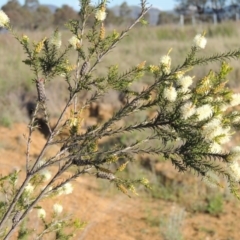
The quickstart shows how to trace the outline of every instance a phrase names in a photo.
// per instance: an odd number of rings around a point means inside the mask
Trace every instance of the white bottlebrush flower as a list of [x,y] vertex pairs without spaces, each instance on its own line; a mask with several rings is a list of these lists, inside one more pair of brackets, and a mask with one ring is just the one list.
[[37,169],[38,168],[42,167],[45,163],[45,161],[44,160],[40,160],[37,165]]
[[53,206],[54,213],[56,214],[60,214],[62,212],[63,208],[63,206],[57,203],[56,202]]
[[236,106],[240,104],[240,93],[237,93],[232,95],[232,100],[231,98],[230,104],[232,107]]
[[179,71],[175,73],[176,75],[177,80],[181,79],[184,75],[184,72],[183,71]]
[[47,181],[51,179],[51,175],[52,176],[50,171],[45,169],[41,171],[40,172],[41,177],[42,176],[44,181]]
[[231,114],[232,119],[232,123],[235,124],[236,124],[240,123],[240,116],[238,111],[233,111]]
[[203,130],[202,132],[206,139],[212,140],[215,137],[222,134],[222,131],[221,120],[217,118],[213,118],[212,120],[207,123],[203,126]]
[[199,107],[196,109],[196,113],[198,116],[198,120],[200,121],[208,118],[212,116],[213,112],[212,106],[208,104],[204,104],[206,105],[203,105]]
[[221,145],[215,142],[212,142],[210,145],[210,151],[213,153],[221,153],[222,152],[222,148]]
[[24,189],[27,194],[31,194],[33,191],[34,190],[34,186],[30,183],[28,183]]
[[57,31],[56,32],[55,31],[53,35],[50,39],[50,43],[55,46],[55,47],[59,49],[61,46],[62,42],[61,37],[61,33]]
[[237,124],[240,122],[240,116],[234,116],[233,121],[232,119],[232,123]]
[[231,106],[229,104],[223,103],[219,106],[219,109],[220,111],[224,112]]
[[202,34],[198,34],[194,37],[193,41],[193,45],[198,48],[204,49],[206,45],[207,41],[207,40]]
[[239,160],[240,160],[240,146],[236,146],[234,147],[230,150],[230,154],[228,158],[229,160],[233,162]]
[[187,101],[185,100],[189,100],[192,96],[192,94],[190,93],[186,93],[182,96],[182,100]]
[[196,109],[194,104],[191,102],[189,101],[187,102],[183,105],[182,105],[180,109],[182,117],[186,120],[187,119],[196,113]]
[[165,55],[163,56],[162,56],[160,60],[160,64],[164,65],[165,66],[171,66],[171,57],[169,55]]
[[231,171],[232,175],[232,176],[235,180],[236,181],[238,182],[240,179],[240,167],[238,162],[236,161],[232,162],[234,163],[229,164],[229,167]]
[[39,208],[41,209],[38,209],[38,213],[37,213],[39,218],[45,218],[46,216],[46,212],[43,208]]
[[63,187],[64,194],[67,194],[65,195],[72,193],[73,192],[73,188],[71,183],[66,183]]
[[99,21],[104,21],[105,20],[107,15],[105,10],[99,9],[98,9],[95,14],[95,18]]
[[58,192],[59,195],[66,194],[64,195],[71,194],[73,192],[73,188],[71,183],[67,183],[59,189],[59,194]]
[[80,46],[81,42],[80,41],[76,36],[72,36],[68,41],[71,46],[75,49],[79,48],[77,47]]
[[169,102],[173,102],[175,101],[177,97],[177,93],[176,89],[172,86],[165,88],[163,92],[163,97],[169,101]]
[[10,22],[9,18],[5,13],[4,11],[0,10],[0,27],[4,27]]
[[217,137],[217,141],[221,144],[223,144],[229,142],[231,139],[231,135],[232,135],[230,131],[231,131],[231,128],[229,127],[225,127],[227,128],[222,128],[222,133],[218,135],[220,136]]
[[185,76],[181,77],[178,81],[178,83],[184,90],[188,90],[188,88],[192,85],[193,81],[192,77],[190,76]]
[[162,67],[162,69],[165,74],[169,74],[171,71],[171,59],[169,55],[165,55],[161,57],[160,62],[160,63]]

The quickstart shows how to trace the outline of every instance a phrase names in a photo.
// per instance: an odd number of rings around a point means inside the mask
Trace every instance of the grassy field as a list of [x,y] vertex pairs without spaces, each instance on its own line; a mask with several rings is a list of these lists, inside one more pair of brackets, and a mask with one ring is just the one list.
[[[172,48],[171,54],[173,67],[183,62],[190,48],[193,37],[198,33],[205,31],[208,39],[208,43],[206,49],[200,52],[199,55],[211,55],[218,52],[224,52],[238,48],[240,32],[237,23],[225,23],[217,26],[207,25],[187,26],[183,28],[179,26],[138,27],[131,32],[105,59],[96,70],[94,74],[104,76],[109,66],[118,64],[120,69],[124,71],[138,64],[143,61],[147,61],[147,64],[157,64],[161,56],[167,53],[170,48]],[[0,124],[8,126],[15,122],[29,121],[23,113],[24,109],[24,102],[29,98],[36,98],[35,86],[31,81],[33,75],[28,67],[21,61],[25,59],[23,50],[16,40],[7,33],[0,34],[0,96],[0,105],[1,111]],[[54,115],[58,113],[67,96],[64,80],[58,77],[46,85],[48,95],[49,103],[55,102],[56,98],[58,103],[53,106],[52,114]],[[234,69],[229,76],[229,85],[237,89],[240,76],[239,62],[233,60],[231,64]],[[51,35],[51,30],[43,32],[26,32],[22,30],[17,31],[20,36],[24,34],[28,35],[31,41],[38,41],[44,37]],[[201,77],[208,72],[210,68],[217,69],[219,65],[215,63],[208,66],[199,66],[190,73],[198,78]],[[63,45],[66,45],[70,35],[67,31],[62,31]],[[76,57],[74,52],[72,51],[69,56],[70,61],[74,64]],[[147,83],[152,81],[146,76],[142,81]],[[113,31],[113,29],[108,29],[107,32]],[[85,42],[84,47],[88,45]],[[116,30],[121,32],[121,29]]]

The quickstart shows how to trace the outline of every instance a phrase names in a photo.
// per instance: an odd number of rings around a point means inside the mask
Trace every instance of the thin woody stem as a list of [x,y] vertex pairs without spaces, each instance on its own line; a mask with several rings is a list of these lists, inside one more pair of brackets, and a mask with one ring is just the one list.
[[30,180],[32,176],[32,173],[34,169],[45,152],[47,148],[53,139],[55,135],[55,133],[64,115],[72,100],[74,96],[73,94],[72,98],[69,99],[62,112],[52,132],[47,141],[42,149],[31,170],[24,181],[19,190],[15,196],[7,211],[2,218],[0,224],[0,228],[6,222],[8,218],[16,204],[24,190],[25,186],[27,185]]
[[39,108],[39,102],[37,102],[37,104],[35,108],[34,113],[33,113],[31,121],[29,125],[29,132],[27,140],[27,144],[26,157],[26,174],[28,174],[29,168],[30,154],[31,140],[32,134],[34,130],[35,126],[34,128],[34,123],[36,116],[37,113]]

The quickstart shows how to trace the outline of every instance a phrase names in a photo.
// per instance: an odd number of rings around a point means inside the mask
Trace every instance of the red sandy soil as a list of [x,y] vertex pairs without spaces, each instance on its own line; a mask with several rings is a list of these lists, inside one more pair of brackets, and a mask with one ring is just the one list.
[[[84,176],[73,182],[74,190],[73,194],[64,196],[61,200],[56,198],[44,204],[47,214],[50,215],[53,203],[58,202],[64,206],[64,212],[73,214],[75,217],[87,222],[86,226],[82,231],[78,232],[74,239],[95,240],[159,240],[163,239],[170,240],[174,240],[181,239],[179,235],[177,238],[164,238],[162,233],[165,228],[159,226],[160,221],[166,220],[174,209],[176,213],[183,207],[176,202],[152,198],[145,193],[130,198],[119,192],[114,191],[112,186],[104,189],[99,182],[104,181],[88,176]],[[235,199],[224,203],[223,213],[216,216],[212,216],[206,213],[194,213],[185,209],[185,216],[182,221],[181,231],[185,240],[236,240],[240,239],[240,224],[238,220],[240,217],[240,204]],[[0,127],[0,134],[1,138],[0,147],[0,159],[1,165],[0,174],[6,174],[14,169],[20,169],[24,171],[25,161],[26,141],[22,135],[27,134],[27,129],[25,124],[16,124],[9,128]],[[38,154],[45,141],[41,133],[35,131],[31,149],[31,155],[33,156]],[[34,210],[30,213],[32,218],[36,220],[37,212]],[[165,171],[175,171],[171,165],[167,165]],[[33,228],[38,229],[39,225],[35,220]],[[193,195],[189,192],[189,199]],[[10,239],[16,239],[16,235]],[[42,239],[50,239],[47,236]],[[176,231],[174,226],[172,232]]]

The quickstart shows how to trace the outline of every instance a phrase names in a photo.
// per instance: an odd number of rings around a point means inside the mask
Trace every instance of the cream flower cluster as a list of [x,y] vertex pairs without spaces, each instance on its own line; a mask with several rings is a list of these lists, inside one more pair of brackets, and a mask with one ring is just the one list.
[[73,188],[71,183],[66,183],[65,185],[60,188],[59,188],[58,192],[59,190],[58,195],[66,194],[65,195],[71,194],[73,192]]
[[186,120],[187,119],[194,115],[196,112],[196,108],[194,104],[190,101],[188,101],[183,105],[181,106],[180,111],[183,118],[184,119]]
[[165,55],[163,56],[162,56],[160,60],[160,64],[162,67],[163,72],[166,74],[170,74],[171,70],[171,59],[169,55]]
[[4,27],[10,22],[9,17],[3,12],[5,11],[0,10],[0,27]]
[[240,166],[238,162],[236,161],[232,162],[234,163],[229,164],[229,168],[231,172],[232,177],[234,178],[236,182],[239,182],[240,178]]
[[210,142],[210,151],[213,153],[221,153],[222,151],[222,146],[216,142],[212,142],[211,144]]
[[172,86],[165,88],[163,92],[163,97],[169,101],[169,102],[173,102],[175,101],[177,97],[177,93],[176,89]]
[[46,169],[45,169],[41,171],[40,172],[41,177],[42,176],[44,181],[47,181],[51,179],[51,175],[52,176],[50,171]]
[[238,146],[236,146],[232,148],[230,152],[229,159],[229,161],[233,162],[239,160],[240,158],[240,147]]
[[34,190],[34,186],[30,183],[28,183],[24,189],[27,194],[31,194],[33,191]]
[[183,76],[178,79],[178,84],[181,88],[182,93],[183,92],[187,92],[188,91],[190,86],[192,85],[193,81],[192,77],[190,76]]
[[197,114],[197,117],[199,121],[201,121],[211,117],[213,114],[213,109],[211,105],[207,104],[202,105],[197,108],[196,107],[191,101],[188,101],[182,105],[180,109],[183,119],[185,119],[185,120],[192,116],[192,115]]
[[193,46],[197,47],[198,48],[204,49],[206,45],[207,41],[207,39],[201,34],[197,34],[193,40]]
[[53,206],[53,210],[55,214],[60,214],[62,212],[63,208],[63,206],[57,203],[56,202]]
[[236,93],[232,95],[232,100],[231,98],[230,104],[232,107],[236,106],[240,104],[240,93]]
[[58,50],[61,46],[62,42],[61,37],[61,33],[57,31],[57,33],[56,31],[50,39],[50,43],[56,47]]
[[99,9],[98,9],[95,14],[95,18],[99,21],[104,21],[106,19],[106,15],[107,15],[105,10]]
[[81,42],[80,41],[76,36],[72,36],[68,41],[71,46],[75,49],[79,48],[77,47],[80,46]]
[[37,214],[39,218],[43,218],[43,220],[46,216],[46,212],[43,208],[39,208],[41,209],[38,209],[38,213]]
[[205,104],[201,106],[196,109],[196,113],[198,116],[198,120],[201,121],[206,119],[212,116],[213,112],[213,109],[211,105],[209,104]]
[[232,148],[230,152],[229,158],[230,164],[229,162],[229,167],[231,176],[235,179],[236,182],[239,182],[240,180],[240,166],[238,162],[238,161],[240,158],[240,147],[238,146],[236,146]]
[[210,147],[212,152],[213,152],[217,153],[222,151],[221,143],[222,144],[229,142],[231,139],[231,129],[232,128],[228,127],[223,128],[221,120],[217,118],[213,118],[212,120],[205,124],[202,128],[203,129],[202,133],[206,140],[212,141],[211,142]]

